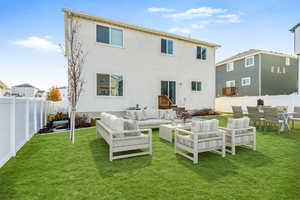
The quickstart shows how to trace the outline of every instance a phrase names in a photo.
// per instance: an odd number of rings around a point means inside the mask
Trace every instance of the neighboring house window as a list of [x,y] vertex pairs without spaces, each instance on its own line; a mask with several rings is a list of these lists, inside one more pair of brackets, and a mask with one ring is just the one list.
[[289,66],[290,64],[290,58],[286,57],[286,66]]
[[196,50],[197,48],[197,56],[196,54],[197,59],[206,60],[207,54],[206,56],[207,52],[207,49],[206,48],[197,46]]
[[191,84],[192,91],[201,91],[202,89],[202,85],[201,81],[192,81]]
[[247,86],[251,85],[251,77],[244,77],[246,78],[242,78],[241,81],[242,86]]
[[233,71],[234,69],[234,64],[232,61],[230,64],[229,62],[226,66],[227,68],[227,72]]
[[123,31],[120,29],[104,26],[100,25],[96,25],[96,41],[102,43],[114,45],[123,47]]
[[247,57],[245,61],[245,67],[255,66],[254,65],[254,56],[249,56],[251,57]]
[[280,73],[280,67],[277,67],[277,73]]
[[226,87],[235,87],[235,80],[229,80],[231,81],[226,81]]
[[97,73],[97,95],[100,96],[123,96],[123,76],[121,75],[109,74],[105,74]]
[[286,74],[286,69],[287,68],[283,67],[283,74]]
[[274,73],[275,67],[273,65],[271,68],[271,72]]
[[173,53],[173,40],[161,39],[161,53],[168,54],[172,55]]

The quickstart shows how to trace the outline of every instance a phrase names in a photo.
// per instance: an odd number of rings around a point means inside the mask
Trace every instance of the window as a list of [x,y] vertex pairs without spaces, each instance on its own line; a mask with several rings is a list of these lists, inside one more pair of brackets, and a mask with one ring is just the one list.
[[287,68],[283,67],[283,74],[286,74],[286,69]]
[[123,96],[123,75],[97,74],[97,95],[100,96]]
[[251,57],[247,57],[245,61],[245,67],[255,66],[254,65],[254,56],[249,56]]
[[230,64],[229,62],[226,66],[227,72],[233,71],[234,69],[234,64],[232,61]]
[[226,81],[226,85],[227,89],[229,87],[235,87],[235,80],[229,80],[231,81]]
[[251,85],[251,78],[249,77],[244,77],[246,78],[242,78],[241,81],[242,86],[247,86]]
[[280,73],[280,67],[277,67],[277,73]]
[[192,91],[201,91],[202,89],[202,82],[200,81],[192,81],[191,83],[191,87]]
[[273,65],[271,68],[271,72],[274,73],[274,71],[275,67]]
[[173,53],[173,40],[161,39],[161,53],[168,54],[172,55]]
[[108,27],[100,25],[96,25],[96,41],[102,43],[114,45],[123,47],[123,31],[120,29]]
[[206,51],[207,52],[206,48],[197,46],[197,56],[196,54],[197,59],[206,60],[206,53],[207,55]]
[[290,64],[290,58],[286,57],[286,66],[289,66]]

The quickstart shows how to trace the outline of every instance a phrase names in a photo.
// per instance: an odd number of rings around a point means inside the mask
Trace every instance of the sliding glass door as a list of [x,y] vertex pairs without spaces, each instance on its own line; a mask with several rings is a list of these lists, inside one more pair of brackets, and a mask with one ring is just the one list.
[[174,104],[176,104],[176,82],[174,81],[161,81],[161,95],[165,95],[169,97],[173,103]]

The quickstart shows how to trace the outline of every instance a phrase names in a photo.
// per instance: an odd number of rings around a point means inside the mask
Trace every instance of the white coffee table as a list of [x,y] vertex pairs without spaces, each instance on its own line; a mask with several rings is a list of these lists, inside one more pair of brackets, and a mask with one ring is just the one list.
[[162,139],[172,143],[173,141],[173,136],[176,128],[186,128],[191,127],[191,123],[186,123],[184,124],[178,124],[174,125],[170,124],[160,125],[159,130],[159,137]]

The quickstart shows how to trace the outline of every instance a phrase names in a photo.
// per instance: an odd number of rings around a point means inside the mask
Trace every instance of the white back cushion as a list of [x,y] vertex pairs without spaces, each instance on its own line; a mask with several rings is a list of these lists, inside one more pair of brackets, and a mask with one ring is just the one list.
[[136,110],[135,112],[136,116],[136,120],[140,121],[145,119],[143,110]]
[[215,119],[211,120],[196,120],[192,121],[192,126],[191,131],[194,132],[208,132],[217,131],[219,126],[219,121]]
[[136,110],[130,110],[126,111],[126,118],[134,120],[136,120]]
[[148,110],[143,110],[144,118],[145,119],[159,119],[160,115],[159,117],[159,112],[158,110],[146,109]]
[[168,120],[173,120],[177,118],[177,116],[176,111],[172,110],[168,110],[165,114],[165,119]]
[[244,117],[244,118],[233,119],[229,119],[228,122],[227,127],[230,129],[238,129],[247,128],[249,127],[250,119],[248,117]]

